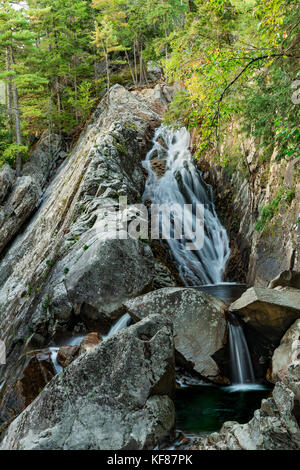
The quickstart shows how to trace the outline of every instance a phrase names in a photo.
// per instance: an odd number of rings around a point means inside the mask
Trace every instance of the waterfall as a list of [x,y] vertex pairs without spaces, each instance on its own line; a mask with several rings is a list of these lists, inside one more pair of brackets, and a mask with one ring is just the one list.
[[126,313],[124,315],[119,318],[111,328],[106,336],[103,336],[103,339],[109,338],[110,337],[114,334],[118,332],[127,327],[131,320],[130,314]]
[[[153,140],[153,147],[148,153],[143,164],[148,173],[143,199],[144,203],[150,202],[151,222],[153,217],[157,218],[158,222],[160,238],[166,240],[169,246],[181,278],[185,286],[195,286],[211,284],[220,284],[230,252],[227,232],[220,222],[215,210],[213,199],[212,188],[205,183],[193,160],[190,150],[190,134],[185,128],[175,131],[162,125],[156,130]],[[229,323],[229,341],[233,384],[253,384],[255,380],[251,359],[245,337],[241,326]],[[174,237],[175,230],[174,226],[176,217],[181,217],[177,209],[188,204],[192,207],[184,221],[184,237],[178,238]],[[186,244],[192,237],[196,226],[203,223],[203,243],[201,249],[193,250],[187,250]],[[159,213],[153,214],[153,208],[155,204],[175,207],[171,214],[171,222],[166,223]],[[202,221],[194,210],[196,205],[204,205],[204,210]],[[170,232],[170,224],[174,230]],[[168,237],[170,233],[174,236]]]
[[255,383],[255,378],[251,358],[248,347],[247,342],[243,330],[241,326],[237,324],[228,323],[229,329],[229,336],[230,354],[232,374],[232,380],[233,384],[238,384],[242,385]]
[[[151,200],[151,204],[166,205],[170,207],[175,207],[171,221],[174,235],[174,221],[178,215],[178,207],[183,208],[186,204],[191,207],[184,219],[184,236],[177,240],[174,236],[170,238],[165,235],[169,228],[165,221],[160,221],[161,238],[166,239],[183,283],[187,286],[221,283],[224,271],[230,253],[228,236],[216,213],[213,201],[212,188],[205,183],[193,160],[192,156],[189,150],[190,142],[190,134],[185,128],[175,131],[162,125],[156,130],[152,148],[148,153],[143,164],[148,173],[148,177],[143,198],[144,203]],[[200,249],[188,250],[185,245],[192,240],[194,231],[198,229],[201,222],[203,231],[203,245]],[[197,216],[197,210],[199,206],[204,207],[204,216],[202,220]],[[155,171],[155,167],[164,171],[161,176]]]

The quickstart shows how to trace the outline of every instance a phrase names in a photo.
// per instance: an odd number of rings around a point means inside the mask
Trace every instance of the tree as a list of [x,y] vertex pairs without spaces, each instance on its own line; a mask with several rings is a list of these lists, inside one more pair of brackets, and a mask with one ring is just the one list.
[[0,74],[0,79],[4,79],[6,83],[8,113],[11,131],[12,129],[12,114],[14,117],[14,135],[16,145],[13,146],[15,152],[16,164],[16,171],[18,177],[21,171],[23,146],[22,145],[21,118],[20,109],[18,88],[17,84],[25,77],[22,73],[18,73],[18,66],[21,62],[24,55],[24,50],[31,44],[33,37],[27,28],[28,24],[26,19],[21,12],[14,9],[9,2],[1,2],[0,21],[0,44],[3,55],[5,50],[5,58],[6,70]]
[[[216,156],[220,156],[220,142],[222,130],[235,115],[241,116],[251,100],[245,96],[247,89],[254,91],[253,83],[260,77],[266,77],[271,68],[284,67],[289,73],[291,82],[294,71],[295,59],[300,56],[297,46],[299,39],[299,6],[288,0],[265,0],[261,1],[249,0],[245,2],[220,0],[196,0],[197,11],[190,15],[183,34],[174,34],[172,42],[172,53],[165,63],[166,73],[173,79],[179,80],[186,87],[185,99],[190,109],[185,123],[192,127],[196,127],[198,132],[199,153],[214,148]],[[289,90],[280,89],[287,96]],[[273,115],[268,118],[273,123]]]
[[101,20],[100,25],[95,21],[95,30],[94,39],[99,55],[104,58],[105,62],[106,73],[107,81],[107,95],[109,101],[110,81],[110,55],[111,53],[124,50],[124,47],[119,43],[117,35],[115,29],[115,25],[110,16],[104,15]]

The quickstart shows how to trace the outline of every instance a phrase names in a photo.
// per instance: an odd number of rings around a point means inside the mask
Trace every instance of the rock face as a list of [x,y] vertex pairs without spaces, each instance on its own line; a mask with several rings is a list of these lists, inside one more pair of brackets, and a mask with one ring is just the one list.
[[300,450],[300,397],[299,393],[300,387],[300,364],[289,366],[288,374],[283,377],[281,381],[277,382],[274,389],[271,398],[262,400],[261,409],[254,411],[254,417],[246,424],[239,424],[235,422],[226,422],[219,433],[214,433],[199,443],[199,449],[204,450]]
[[102,341],[98,333],[97,332],[93,332],[91,333],[90,333],[84,338],[80,344],[80,347],[79,354],[83,354],[91,349],[92,349],[95,347]]
[[5,164],[0,168],[0,204],[2,204],[11,188],[14,182],[15,176],[15,170],[11,169],[9,165]]
[[152,448],[171,433],[175,422],[174,406],[171,398],[175,389],[174,347],[171,324],[161,316],[151,316],[146,319],[107,339],[87,353],[81,356],[60,374],[54,378],[35,400],[10,426],[0,448],[5,449],[46,449],[57,450],[78,449],[82,450],[93,449],[105,450],[110,449],[146,449]]
[[41,197],[47,183],[53,174],[59,160],[65,157],[66,153],[62,150],[63,146],[62,138],[55,134],[46,135],[42,137],[32,154],[29,162],[25,164],[22,170],[22,174],[19,178],[15,179],[15,172],[5,164],[0,170],[0,203],[2,206],[0,209],[0,253],[13,238],[25,222],[37,208],[41,201]]
[[230,310],[236,313],[242,318],[245,323],[249,324],[257,330],[267,338],[274,344],[278,344],[284,333],[296,319],[300,317],[300,291],[295,289],[283,289],[279,291],[273,289],[253,287],[249,289],[236,301],[230,305]]
[[55,370],[51,359],[51,355],[48,349],[29,352],[18,360],[7,381],[6,388],[0,390],[0,423],[8,421],[15,417],[27,407],[38,395],[44,387],[55,375]]
[[274,383],[284,376],[288,374],[288,367],[292,364],[296,363],[300,363],[300,319],[298,319],[289,329],[285,334],[281,340],[280,345],[274,352],[272,359],[272,366],[271,381]]
[[[33,153],[30,161],[24,165],[22,176],[15,181],[5,197],[0,216],[0,239],[3,247],[22,226],[22,232],[11,243],[1,260],[0,275],[0,339],[5,341],[7,356],[7,365],[0,365],[0,382],[4,393],[7,383],[7,378],[24,349],[29,333],[44,347],[56,333],[72,331],[77,324],[83,324],[91,330],[106,333],[117,317],[123,313],[122,303],[130,298],[171,282],[169,271],[156,260],[148,243],[137,239],[118,239],[115,232],[110,229],[110,222],[119,208],[119,196],[127,197],[128,205],[140,203],[144,189],[145,176],[142,164],[155,128],[160,124],[161,114],[170,94],[163,86],[147,90],[147,100],[142,93],[132,93],[117,84],[110,91],[109,107],[104,97],[83,131],[76,145],[45,189],[61,157],[60,140],[53,137],[51,145],[46,137]],[[127,212],[123,206],[119,210],[121,231],[127,228]],[[31,180],[32,170],[36,175],[35,186]],[[26,220],[34,212],[30,221]],[[5,213],[5,223],[1,218]]]
[[211,296],[197,290],[188,288],[163,288],[126,302],[125,306],[135,322],[152,314],[160,314],[165,318],[171,319],[174,328],[175,342],[175,347],[179,355],[186,365],[193,368],[198,373],[212,381],[219,382],[223,380],[218,365],[212,357],[225,346],[227,338],[226,322],[224,313],[226,309],[226,305],[221,301]]
[[12,192],[5,205],[0,211],[0,254],[5,247],[22,226],[23,224],[37,207],[40,195],[38,186],[31,176],[25,176],[17,179]]
[[[211,165],[211,156],[209,152],[201,158],[200,167],[204,174],[206,180],[214,186],[215,201],[224,216],[223,222],[231,236],[231,248],[232,256],[227,269],[227,280],[244,281],[249,285],[266,287],[280,272],[288,270],[300,271],[300,225],[299,221],[300,187],[299,175],[300,157],[290,160],[284,158],[277,160],[278,150],[274,150],[267,162],[264,157],[267,153],[267,149],[262,148],[259,139],[245,137],[237,125],[233,125],[228,135],[228,139],[222,152],[232,152],[233,148],[238,149],[239,154],[235,162],[245,162],[248,168],[247,172],[238,168],[236,164],[223,166]],[[261,209],[272,203],[281,190],[283,194],[277,210],[270,221],[257,229]],[[286,194],[292,194],[291,199],[287,198]]]
[[64,150],[63,140],[61,136],[56,134],[51,134],[45,133],[40,140],[38,144],[31,154],[29,161],[24,164],[22,170],[22,176],[28,175],[29,176],[34,176],[35,181],[42,190],[46,184],[53,175],[57,166],[59,161],[63,160],[66,156],[66,152]]

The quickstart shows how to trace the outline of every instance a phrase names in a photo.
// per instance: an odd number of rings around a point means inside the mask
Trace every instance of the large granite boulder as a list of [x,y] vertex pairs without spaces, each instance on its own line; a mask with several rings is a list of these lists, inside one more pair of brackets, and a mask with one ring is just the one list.
[[175,412],[172,398],[175,388],[174,346],[171,323],[159,315],[150,317],[110,337],[97,346],[81,356],[49,383],[36,399],[9,427],[0,449],[17,449],[86,450],[91,449],[106,450],[110,449],[119,450],[149,449],[153,447],[171,434],[175,423]]
[[236,422],[225,422],[219,433],[214,433],[199,442],[198,449],[203,450],[300,450],[300,444],[300,363],[290,366],[287,374],[275,386],[271,397],[262,401],[260,409],[254,412],[254,416],[247,424],[240,424]]
[[274,383],[284,376],[282,375],[287,375],[289,366],[296,363],[300,363],[300,319],[297,319],[295,323],[288,330],[283,337],[278,348],[274,352],[272,359],[271,381]]
[[94,230],[84,235],[80,241],[72,251],[65,263],[70,268],[65,280],[68,297],[75,308],[75,313],[79,313],[85,318],[89,318],[93,320],[99,320],[103,323],[111,323],[123,313],[123,302],[150,289],[153,277],[153,256],[151,251],[147,250],[148,246],[141,242],[128,237],[128,239],[118,239],[111,237],[110,233],[100,233]]
[[15,171],[11,169],[8,165],[4,165],[0,170],[0,203],[2,206],[0,209],[0,253],[15,236],[26,221],[38,207],[41,202],[43,193],[45,189],[46,184],[53,175],[57,167],[58,163],[66,154],[63,150],[63,141],[61,136],[54,134],[45,134],[40,140],[33,151],[28,162],[24,164],[20,178],[15,178]]
[[287,288],[279,290],[270,289],[266,288],[252,287],[245,292],[240,298],[230,305],[230,310],[240,316],[244,322],[252,326],[267,338],[274,344],[278,344],[283,335],[296,319],[300,317],[300,291],[295,289],[289,289]]
[[222,301],[195,289],[187,288],[162,288],[126,302],[125,306],[134,321],[138,321],[146,317],[151,314],[160,314],[165,318],[171,319],[173,324],[175,347],[180,359],[184,361],[186,367],[191,367],[198,373],[212,381],[219,382],[223,381],[218,365],[212,357],[225,346],[227,338],[226,320],[224,313],[227,307]]

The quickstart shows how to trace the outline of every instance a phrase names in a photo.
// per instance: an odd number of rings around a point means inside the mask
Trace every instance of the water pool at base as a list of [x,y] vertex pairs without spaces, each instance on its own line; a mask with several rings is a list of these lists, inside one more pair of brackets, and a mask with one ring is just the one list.
[[241,386],[223,387],[202,386],[185,388],[177,390],[175,403],[176,411],[176,428],[186,433],[203,434],[219,431],[225,421],[236,421],[242,424],[247,422],[252,418],[254,411],[260,407],[262,398],[267,398],[270,394],[271,390],[263,386],[251,385],[247,388],[242,390]]

